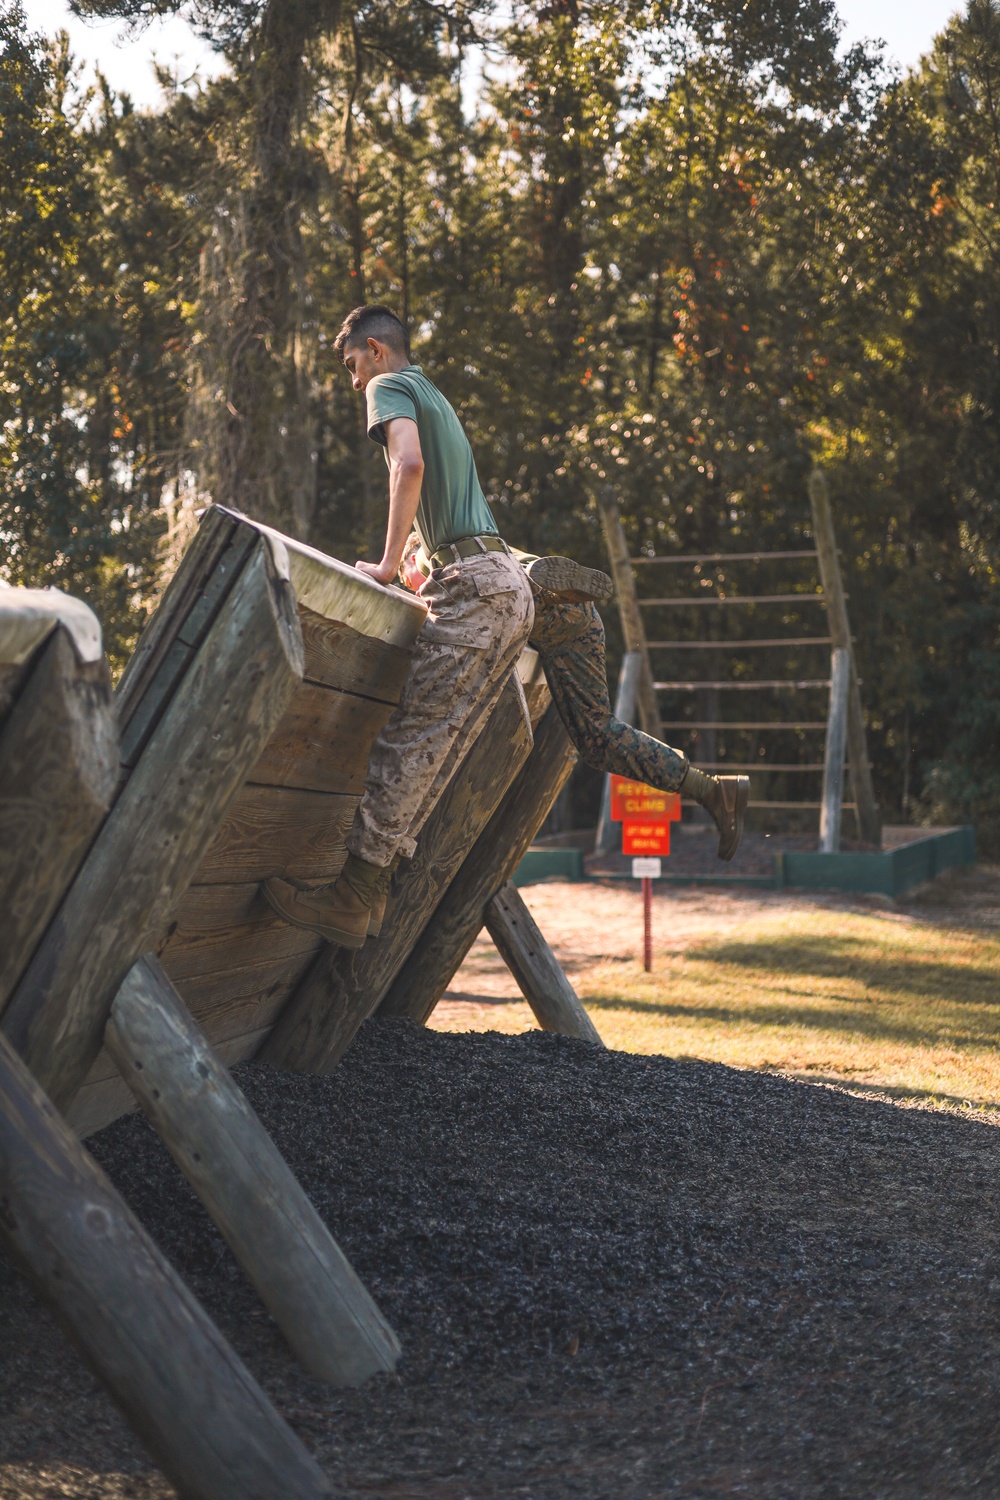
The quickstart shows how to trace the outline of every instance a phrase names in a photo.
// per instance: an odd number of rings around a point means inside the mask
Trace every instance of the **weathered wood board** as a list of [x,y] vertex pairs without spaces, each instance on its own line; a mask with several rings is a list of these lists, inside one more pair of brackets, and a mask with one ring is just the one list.
[[[58,1108],[66,1109],[74,1101],[100,1049],[107,1015],[118,986],[138,956],[159,941],[244,779],[302,679],[303,651],[295,598],[268,543],[257,536],[227,597],[153,723],[142,750],[6,1008],[1,1027]],[[153,693],[161,678],[157,672],[149,688]],[[121,726],[126,740],[132,721]]]
[[[266,535],[295,594],[304,650],[304,677],[232,803],[224,821],[155,948],[165,971],[223,1061],[229,1064],[253,1055],[323,943],[318,937],[279,921],[260,893],[260,883],[272,874],[313,884],[336,878],[345,856],[344,840],[362,791],[371,743],[397,702],[425,611],[423,605],[402,590],[382,588],[353,568],[216,506],[206,513],[196,545],[188,551],[123,678],[117,697],[128,754],[138,756],[156,726],[170,689],[204,637],[251,545]],[[88,1134],[135,1105],[110,1056],[100,1051],[68,1115],[80,1135]]]
[[183,1496],[196,1500],[277,1500],[330,1496],[330,1487],[322,1472],[83,1147],[77,1142],[12,1047],[0,1036],[0,1235],[59,1317],[64,1328],[108,1388],[136,1432]]
[[[228,808],[228,812],[159,939],[150,945],[208,1041],[227,1065],[255,1055],[328,947],[319,937],[279,921],[262,896],[259,884],[272,874],[314,885],[336,878],[345,857],[345,841],[363,785],[371,744],[398,700],[425,607],[402,590],[380,588],[354,569],[217,507],[207,513],[197,542],[185,557],[123,678],[118,697],[127,759],[138,765],[177,688],[262,533],[268,537],[295,595],[304,650],[304,677]],[[445,794],[424,833],[424,855],[402,872],[393,895],[399,913],[397,933],[338,961],[344,971],[328,999],[336,1048],[324,1050],[328,1066],[391,983],[467,849],[470,817],[473,837],[491,813],[531,747],[524,707],[536,723],[548,704],[548,690],[535,652],[526,651],[519,666],[521,709],[509,694],[494,712],[504,721],[501,755],[486,734]],[[102,1048],[67,1114],[75,1129],[85,1136],[135,1106],[110,1056]]]
[[328,1072],[342,1056],[362,1022],[373,1013],[395,979],[459,869],[472,842],[489,821],[504,794],[531,752],[532,736],[526,703],[516,681],[509,681],[491,715],[489,729],[483,732],[442,794],[419,837],[415,858],[402,862],[393,879],[380,938],[353,952],[324,944],[263,1047],[261,1056],[278,1066],[313,1072]]
[[406,1017],[420,1023],[426,1022],[485,923],[488,904],[508,882],[576,763],[577,753],[553,704],[548,708],[537,730],[531,753],[438,904],[432,923],[428,923],[379,1007],[379,1015]]
[[111,702],[111,686],[96,617],[83,605],[56,592],[0,588],[0,910],[3,914],[3,942],[0,946],[0,1014],[56,910],[113,798],[118,777],[118,735]]
[[394,1368],[400,1353],[398,1341],[216,1053],[207,1043],[155,959],[148,955],[132,968],[114,1002],[106,1033],[107,1044],[156,1130],[225,1237],[306,1370],[336,1385],[353,1385]]

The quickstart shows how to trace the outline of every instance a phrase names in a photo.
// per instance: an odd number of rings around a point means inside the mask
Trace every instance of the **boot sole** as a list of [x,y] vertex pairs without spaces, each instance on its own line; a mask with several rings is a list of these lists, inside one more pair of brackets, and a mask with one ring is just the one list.
[[368,934],[349,933],[316,921],[306,921],[283,908],[275,896],[269,891],[265,882],[261,888],[267,902],[282,920],[301,929],[311,931],[320,935],[330,942],[346,948],[355,949],[362,947]]
[[605,572],[586,567],[567,557],[552,556],[540,558],[530,564],[526,570],[529,579],[538,586],[552,593],[570,595],[581,602],[585,600],[600,601],[608,599],[613,593],[613,581]]
[[745,776],[738,776],[737,781],[736,803],[734,811],[734,827],[732,848],[728,848],[721,837],[718,852],[718,857],[725,862],[730,862],[737,852],[741,842],[743,833],[743,826],[749,798],[749,778]]

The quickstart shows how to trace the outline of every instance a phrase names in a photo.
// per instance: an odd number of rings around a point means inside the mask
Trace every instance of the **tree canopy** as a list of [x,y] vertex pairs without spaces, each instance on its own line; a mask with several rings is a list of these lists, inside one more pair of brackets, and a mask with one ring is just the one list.
[[0,2],[0,333],[3,355],[0,521],[2,575],[15,582],[57,582],[95,603],[119,661],[135,638],[195,508],[216,498],[349,557],[380,550],[385,477],[331,343],[346,310],[361,301],[389,301],[411,325],[415,356],[459,408],[502,530],[516,545],[603,560],[594,493],[615,486],[634,548],[656,553],[792,546],[809,531],[806,475],[817,460],[828,474],[848,583],[879,795],[890,818],[976,821],[986,844],[1000,842],[1000,506],[1000,363],[1000,4],[968,0],[912,75],[896,78],[873,50],[840,51],[833,0],[522,0],[503,8],[479,0],[77,0],[80,14],[132,20],[178,10],[228,59],[228,73],[202,88],[165,83],[161,108],[142,112],[108,89],[82,96],[65,41],[32,37],[16,4]]

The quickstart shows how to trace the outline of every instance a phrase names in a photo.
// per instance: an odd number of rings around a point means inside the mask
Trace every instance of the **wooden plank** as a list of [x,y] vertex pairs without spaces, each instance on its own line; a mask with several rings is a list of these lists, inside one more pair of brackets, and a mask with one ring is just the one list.
[[393,879],[387,916],[379,938],[352,952],[325,944],[261,1050],[261,1057],[278,1066],[313,1072],[328,1072],[341,1057],[363,1021],[371,1015],[396,978],[424,927],[434,920],[435,907],[463,863],[471,843],[490,820],[506,790],[529,755],[532,740],[519,693],[512,679],[504,688],[487,726],[458,768],[421,831],[414,860],[402,862]]
[[826,603],[825,594],[818,592],[793,593],[747,596],[730,595],[726,596],[708,595],[655,598],[644,598],[639,601],[641,608],[703,606],[720,606],[754,604],[795,603]]
[[633,565],[654,564],[690,564],[712,562],[757,561],[799,559],[816,559],[815,549],[787,551],[697,554],[669,556],[648,556],[632,557],[630,560]]
[[832,653],[829,718],[827,730],[821,799],[820,833],[819,852],[834,853],[839,851],[846,742],[848,704],[851,663],[850,651],[839,646]]
[[3,942],[0,946],[0,1014],[85,855],[115,793],[118,779],[118,733],[112,704],[110,679],[105,661],[80,662],[67,628],[57,625],[34,658],[30,675],[0,733],[0,910],[3,922]]
[[305,650],[305,676],[307,680],[344,691],[355,692],[393,704],[397,703],[413,656],[410,649],[367,636],[339,621],[328,619],[300,603],[299,612]]
[[150,660],[142,686],[141,696],[130,696],[128,717],[122,720],[121,756],[123,765],[130,767],[134,765],[167,707],[194,655],[226,601],[253,547],[259,543],[256,532],[250,526],[238,526],[196,595],[189,600],[190,589],[185,590],[184,602],[190,606],[186,615],[176,615],[171,622],[176,633],[171,641],[163,634],[156,664]]
[[370,749],[377,734],[394,710],[391,704],[303,682],[247,779],[254,783],[333,793],[358,794],[362,793]]
[[828,493],[824,474],[817,467],[809,477],[809,497],[831,636],[835,645],[851,652],[852,668],[848,696],[847,745],[852,789],[857,803],[859,830],[863,841],[881,847],[881,819],[875,796],[868,753],[859,682],[854,661],[850,628]]
[[0,1235],[43,1296],[181,1496],[197,1500],[308,1500],[331,1494],[326,1478],[87,1153],[79,1144],[7,1041],[0,1039]]
[[829,679],[795,681],[783,680],[755,680],[750,682],[727,680],[701,680],[657,681],[654,685],[658,691],[670,691],[710,689],[725,689],[745,691],[751,691],[763,689],[784,689],[801,690],[829,687]]
[[199,934],[215,935],[239,926],[278,920],[260,890],[258,881],[200,885],[193,882],[178,901],[173,919],[165,930],[163,943],[158,951],[162,962],[164,952],[168,952],[175,935],[189,936]]
[[494,895],[510,880],[576,763],[576,752],[553,704],[547,711],[536,733],[534,749],[487,825],[476,840],[393,983],[379,1010],[379,1014],[404,1016],[425,1024],[484,925],[486,907]]
[[360,798],[358,794],[336,794],[246,783],[235,798],[226,821],[206,855],[196,877],[198,884],[262,881],[272,875],[318,884],[337,875],[347,852],[344,841]]
[[640,722],[644,731],[658,739],[663,737],[658,704],[653,684],[644,627],[626,540],[614,491],[610,486],[600,490],[598,503],[619,609],[626,652],[640,652],[642,669],[638,701]]
[[[134,1096],[103,1047],[99,1057],[101,1076],[96,1076],[99,1064],[95,1064],[94,1075],[86,1080],[67,1113],[67,1122],[77,1136],[84,1139],[126,1114],[139,1108]],[[211,1043],[224,1066],[230,1067],[255,1056],[270,1027],[270,1023],[264,1027],[248,1030],[241,1029],[235,1036]]]
[[228,1243],[302,1364],[310,1373],[338,1386],[359,1384],[372,1376],[394,1370],[400,1351],[396,1337],[247,1102],[183,1006],[153,954],[134,965],[114,1000],[106,1032],[106,1045],[144,1111]]
[[267,542],[261,539],[114,807],[8,1006],[2,1028],[59,1107],[69,1105],[98,1053],[111,1000],[137,956],[158,944],[181,896],[201,862],[235,794],[285,708],[302,672],[302,647],[295,599],[288,584],[276,577]]
[[117,686],[116,703],[121,726],[127,726],[132,714],[170,649],[186,614],[194,605],[228,546],[237,527],[236,518],[213,506],[205,512],[195,537],[185,553],[154,614],[145,628]]
[[[139,1107],[133,1094],[112,1064],[112,1075],[94,1081],[88,1080],[78,1093],[66,1117],[68,1124],[78,1138],[83,1140],[125,1115],[136,1111]],[[241,1034],[233,1039],[212,1045],[224,1066],[229,1067],[254,1057],[270,1027]],[[102,1058],[108,1055],[102,1050]]]
[[663,727],[670,730],[686,729],[695,731],[708,729],[745,731],[767,730],[784,731],[788,730],[817,731],[826,729],[826,721],[795,721],[791,722],[763,720],[751,721],[727,721],[715,720],[707,722],[703,721],[684,720],[666,722]]
[[29,670],[29,664],[0,663],[0,726],[9,715],[16,701]]
[[[623,656],[619,673],[613,716],[620,721],[631,725],[635,723],[638,695],[642,673],[642,653],[626,651]],[[617,849],[619,841],[617,826],[611,819],[611,774],[604,774],[602,792],[595,842],[595,849],[611,852]]]
[[831,637],[788,637],[769,639],[690,641],[652,641],[648,643],[648,649],[699,650],[725,651],[731,654],[737,654],[744,649],[755,648],[796,647],[812,645],[831,645]]
[[490,936],[532,1010],[542,1029],[584,1040],[603,1047],[603,1041],[516,888],[508,881],[485,907],[485,924]]
[[212,995],[220,1005],[226,1000],[261,993],[277,978],[307,967],[321,942],[316,935],[298,927],[288,931],[289,924],[275,925],[276,919],[257,926],[236,930],[182,946],[171,945],[164,954],[165,966],[193,1010],[201,1008]]

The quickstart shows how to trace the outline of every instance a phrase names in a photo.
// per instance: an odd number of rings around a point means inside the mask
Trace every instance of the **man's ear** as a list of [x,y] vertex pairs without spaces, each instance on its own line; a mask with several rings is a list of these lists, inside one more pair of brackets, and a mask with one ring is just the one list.
[[372,353],[373,357],[377,359],[382,354],[382,348],[378,341],[371,337],[369,337],[367,341],[368,346]]

